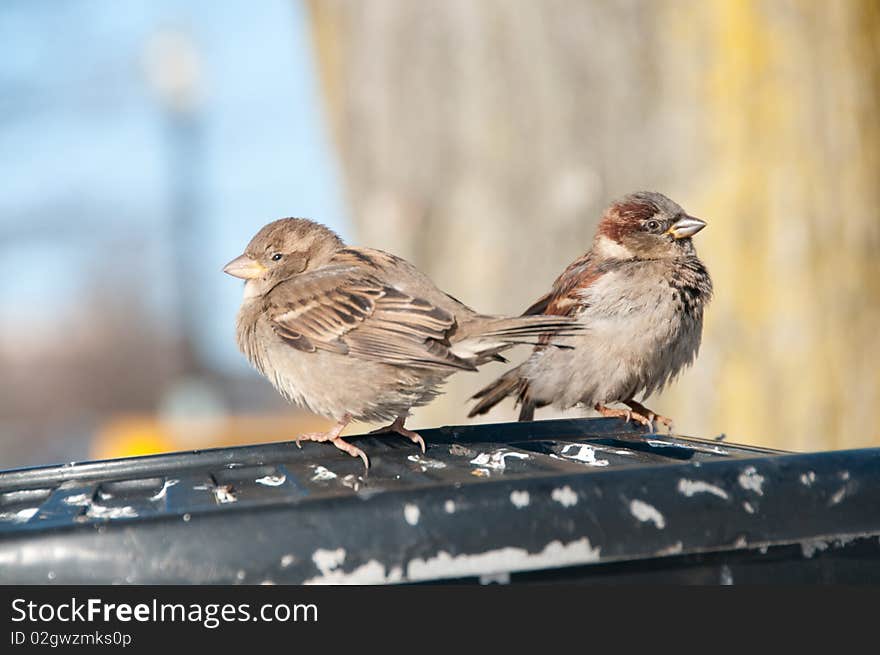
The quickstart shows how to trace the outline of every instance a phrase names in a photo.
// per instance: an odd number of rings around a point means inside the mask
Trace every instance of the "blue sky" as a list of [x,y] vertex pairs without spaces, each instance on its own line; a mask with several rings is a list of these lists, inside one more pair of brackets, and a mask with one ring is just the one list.
[[232,341],[232,323],[241,295],[240,283],[220,273],[221,265],[238,254],[261,224],[289,215],[314,217],[344,233],[348,232],[339,174],[324,123],[303,6],[291,0],[264,0],[258,4],[241,1],[159,0],[144,1],[82,0],[75,2],[5,0],[0,6],[0,264],[7,271],[0,282],[0,322],[27,330],[27,321],[42,321],[61,314],[81,297],[90,278],[116,275],[127,260],[142,262],[148,278],[142,290],[160,317],[177,283],[167,272],[172,176],[167,110],[145,74],[144,59],[149,40],[164,29],[188,36],[200,60],[199,98],[195,116],[202,144],[192,161],[199,207],[199,242],[193,246],[191,266],[205,318],[202,337],[207,358],[217,366],[232,369],[245,366]]

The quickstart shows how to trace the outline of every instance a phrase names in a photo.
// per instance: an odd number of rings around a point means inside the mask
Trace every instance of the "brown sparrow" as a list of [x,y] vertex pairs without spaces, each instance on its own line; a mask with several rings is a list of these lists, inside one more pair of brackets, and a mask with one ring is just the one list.
[[350,421],[394,421],[382,431],[396,431],[426,449],[421,436],[403,426],[410,409],[426,404],[438,395],[445,378],[458,371],[472,371],[488,361],[506,361],[498,354],[518,343],[530,342],[550,332],[575,325],[571,319],[558,316],[501,317],[481,315],[436,287],[431,280],[403,259],[378,250],[347,246],[332,230],[303,218],[286,218],[267,224],[255,235],[243,253],[222,270],[245,281],[243,302],[237,317],[237,342],[244,355],[285,397],[317,414],[337,420],[337,425],[326,433],[307,433],[296,440],[326,441],[369,464],[364,451],[344,441],[339,435]]
[[[703,311],[713,292],[708,272],[696,253],[691,237],[705,227],[706,222],[687,215],[680,206],[658,192],[638,192],[617,201],[606,210],[598,226],[592,249],[575,261],[556,279],[551,290],[525,311],[524,315],[549,314],[576,318],[585,329],[576,336],[544,338],[544,343],[569,346],[569,350],[538,345],[526,362],[512,369],[473,396],[479,400],[468,416],[481,415],[510,394],[522,405],[519,421],[533,420],[535,408],[551,405],[565,410],[579,404],[591,407],[604,416],[615,416],[637,421],[652,430],[655,418],[671,429],[672,420],[658,415],[634,399],[642,393],[642,400],[661,389],[696,358],[701,339]],[[629,406],[628,411],[606,407],[616,401]]]

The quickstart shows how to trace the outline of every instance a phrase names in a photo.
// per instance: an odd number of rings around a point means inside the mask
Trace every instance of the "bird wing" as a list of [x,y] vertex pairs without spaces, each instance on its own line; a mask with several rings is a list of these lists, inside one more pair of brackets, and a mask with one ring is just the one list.
[[601,266],[597,264],[591,253],[587,253],[570,264],[554,282],[550,291],[539,299],[523,312],[523,315],[545,314],[549,315],[572,316],[586,307],[582,294],[584,290],[596,281],[606,272]]
[[328,266],[286,281],[276,287],[270,294],[269,320],[276,334],[290,346],[305,352],[320,350],[349,355],[361,359],[417,367],[462,369],[473,370],[474,366],[451,353],[448,335],[457,328],[454,315],[422,298],[414,297],[383,282],[370,272],[356,266]]

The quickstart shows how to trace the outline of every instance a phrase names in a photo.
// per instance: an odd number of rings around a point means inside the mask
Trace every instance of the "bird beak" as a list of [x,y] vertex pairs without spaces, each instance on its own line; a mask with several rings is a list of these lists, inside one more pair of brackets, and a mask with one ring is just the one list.
[[230,262],[223,268],[223,272],[235,277],[247,280],[261,277],[267,269],[258,262],[243,254]]
[[693,236],[707,225],[706,221],[690,216],[685,216],[674,223],[666,232],[675,239],[681,239]]

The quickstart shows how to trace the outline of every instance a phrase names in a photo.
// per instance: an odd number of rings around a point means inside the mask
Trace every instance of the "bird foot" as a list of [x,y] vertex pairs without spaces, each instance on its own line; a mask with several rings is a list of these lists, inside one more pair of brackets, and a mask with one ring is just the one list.
[[672,432],[673,422],[670,418],[657,414],[643,405],[632,400],[628,400],[623,403],[627,405],[635,412],[637,412],[641,415],[648,418],[650,424],[649,428],[653,433],[654,429],[654,420],[666,426],[668,434]]
[[604,417],[621,418],[626,422],[633,421],[649,428],[649,430],[653,430],[652,419],[642,414],[631,409],[620,409],[610,408],[600,404],[597,404],[594,409]]
[[368,434],[378,434],[392,432],[396,433],[407,438],[413,442],[419,445],[423,454],[427,451],[423,438],[416,432],[408,429],[404,427],[405,417],[398,417],[392,424],[373,430]]
[[369,461],[364,451],[357,447],[347,442],[342,438],[337,435],[333,435],[331,431],[327,433],[304,433],[298,436],[295,440],[299,448],[301,441],[330,442],[337,448],[345,452],[354,457],[360,457],[364,463],[365,469],[369,469]]
[[347,416],[330,430],[326,432],[313,432],[301,434],[295,438],[296,446],[301,448],[300,441],[328,442],[332,443],[335,447],[347,453],[353,457],[360,457],[364,464],[366,470],[369,470],[369,461],[364,451],[345,441],[340,435],[342,431],[350,421],[350,417]]

